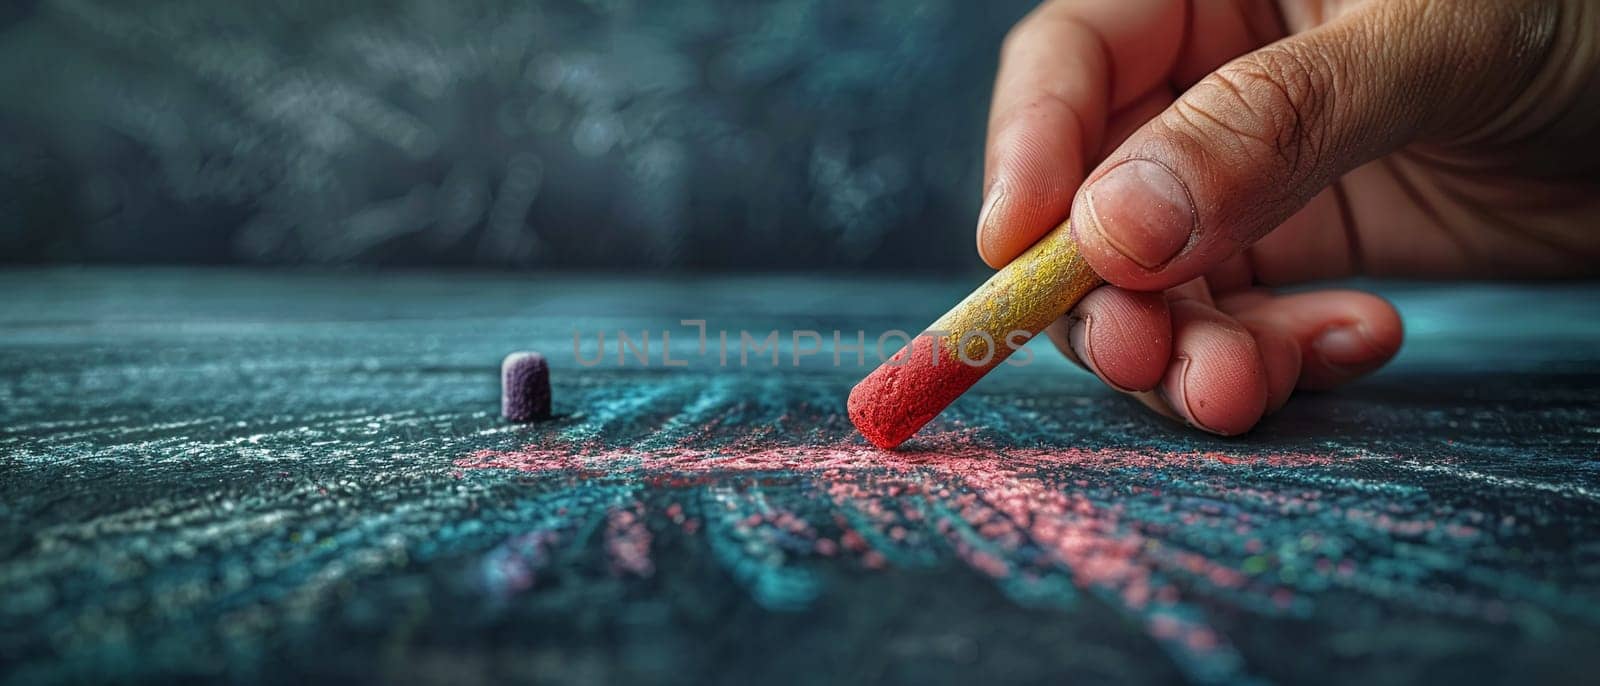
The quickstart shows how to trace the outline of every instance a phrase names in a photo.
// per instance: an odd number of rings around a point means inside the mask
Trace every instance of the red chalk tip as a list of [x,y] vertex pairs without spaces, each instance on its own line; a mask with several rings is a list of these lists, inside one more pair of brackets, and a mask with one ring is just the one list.
[[858,430],[875,446],[888,450],[895,449],[916,433],[984,375],[988,369],[963,363],[942,345],[937,337],[922,334],[852,388],[847,404],[849,417]]

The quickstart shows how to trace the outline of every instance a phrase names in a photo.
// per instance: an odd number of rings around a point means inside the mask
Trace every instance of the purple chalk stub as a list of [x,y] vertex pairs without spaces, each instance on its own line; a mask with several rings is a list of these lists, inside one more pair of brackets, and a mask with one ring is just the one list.
[[551,395],[548,365],[544,357],[539,352],[513,352],[505,358],[502,364],[502,413],[505,419],[514,422],[528,422],[548,418],[551,413]]

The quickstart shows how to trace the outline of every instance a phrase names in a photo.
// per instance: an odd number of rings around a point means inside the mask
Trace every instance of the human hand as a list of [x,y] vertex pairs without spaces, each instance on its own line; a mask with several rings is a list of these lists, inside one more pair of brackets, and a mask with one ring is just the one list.
[[1296,388],[1328,388],[1377,369],[1398,351],[1403,331],[1397,311],[1378,296],[1344,289],[1277,295],[1266,287],[1360,274],[1436,278],[1576,276],[1595,273],[1600,243],[1600,4],[1586,0],[1375,0],[1364,2],[1301,0],[1050,0],[1016,26],[1004,44],[990,117],[978,250],[988,265],[1002,267],[1068,215],[1089,264],[1108,282],[1047,330],[1060,349],[1111,385],[1161,412],[1217,434],[1238,434],[1284,404]]

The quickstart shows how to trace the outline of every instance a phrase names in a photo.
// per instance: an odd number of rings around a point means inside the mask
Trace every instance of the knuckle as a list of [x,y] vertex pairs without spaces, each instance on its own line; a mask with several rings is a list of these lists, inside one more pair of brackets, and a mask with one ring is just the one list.
[[1026,18],[1008,29],[1000,44],[999,53],[1003,61],[1009,55],[1014,54],[1017,48],[1018,43],[1024,40],[1024,35],[1028,21]]
[[1026,15],[1009,29],[1001,42],[1001,58],[1060,44],[1063,40],[1074,40],[1082,38],[1087,29],[1074,12],[1070,3],[1059,0],[1047,0]]
[[1021,50],[1028,48],[1032,41],[1031,36],[1038,30],[1038,26],[1041,20],[1037,11],[1026,16],[1015,24],[1007,31],[1000,44],[1000,54],[1003,59],[1008,56],[1017,54]]
[[1270,164],[1272,169],[1300,179],[1315,172],[1323,163],[1330,142],[1328,138],[1336,71],[1327,60],[1302,49],[1276,44],[1246,55],[1204,79],[1171,110],[1182,126],[1211,145],[1225,145],[1235,154]]
[[1032,48],[1043,38],[1042,34],[1048,31],[1049,25],[1057,20],[1051,15],[1043,12],[1042,7],[1023,18],[1009,29],[1001,42],[1001,55],[1003,60],[1006,56],[1015,55]]

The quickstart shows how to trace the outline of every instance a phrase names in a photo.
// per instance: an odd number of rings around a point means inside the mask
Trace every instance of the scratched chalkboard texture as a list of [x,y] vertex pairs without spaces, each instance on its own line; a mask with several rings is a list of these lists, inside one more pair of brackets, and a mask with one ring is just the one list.
[[[1581,683],[1600,670],[1600,327],[1598,287],[1388,287],[1410,324],[1408,345],[1390,370],[1340,391],[1301,398],[1243,439],[1203,437],[1151,417],[1037,345],[1033,366],[1001,368],[899,454],[871,451],[842,418],[845,393],[865,369],[823,354],[720,365],[716,330],[886,330],[930,322],[970,282],[791,278],[649,279],[54,270],[0,272],[0,681],[18,683],[224,679],[241,682],[542,683],[996,683],[1019,682]],[[552,361],[556,419],[510,426],[497,416],[497,362],[515,349],[542,349]],[[652,362],[580,364],[597,335],[652,331]],[[685,367],[661,365],[661,331]],[[707,320],[708,349],[679,319]]]

